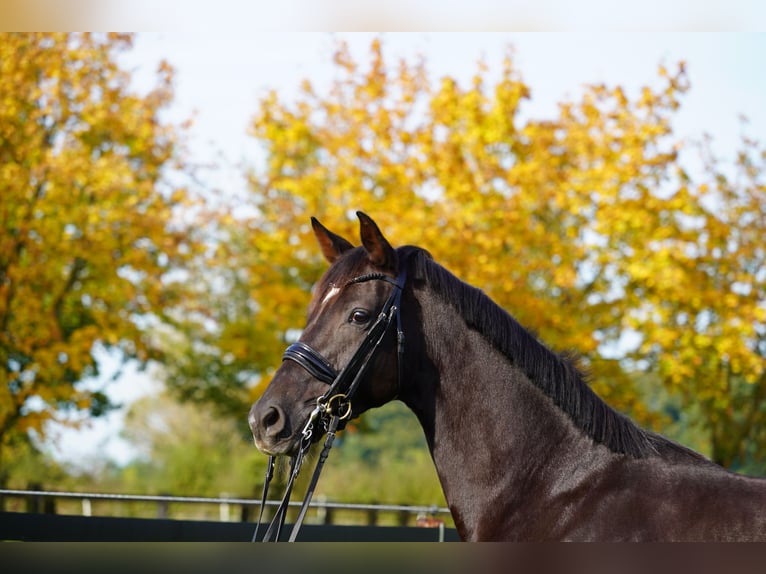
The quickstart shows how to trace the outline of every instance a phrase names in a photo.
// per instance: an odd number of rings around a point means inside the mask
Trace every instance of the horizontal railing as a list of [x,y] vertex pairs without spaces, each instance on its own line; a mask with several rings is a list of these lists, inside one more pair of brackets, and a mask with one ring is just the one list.
[[[261,503],[260,499],[226,497],[204,497],[81,492],[34,490],[0,489],[0,497],[18,497],[31,501],[66,499],[74,499],[82,502],[82,515],[91,516],[91,501],[97,501],[157,503],[158,507],[158,517],[168,518],[168,504],[199,504],[218,505],[221,521],[230,521],[230,507],[238,505],[242,507],[258,507]],[[449,516],[450,512],[448,508],[436,506],[385,504],[347,503],[327,501],[316,497],[309,506],[320,514],[319,522],[327,524],[333,523],[332,518],[335,511],[353,511],[367,514],[367,522],[374,524],[379,513],[396,513],[401,517],[414,517],[419,525],[428,526],[443,522],[437,515]],[[266,507],[275,507],[280,504],[280,500],[266,500]],[[301,501],[292,501],[290,507],[295,508],[300,507]],[[249,517],[249,512],[242,512],[242,519],[246,521]],[[34,510],[39,511],[43,510],[45,504],[38,504]],[[55,513],[55,505],[48,505],[48,512]],[[398,522],[403,525],[408,521],[404,519]]]

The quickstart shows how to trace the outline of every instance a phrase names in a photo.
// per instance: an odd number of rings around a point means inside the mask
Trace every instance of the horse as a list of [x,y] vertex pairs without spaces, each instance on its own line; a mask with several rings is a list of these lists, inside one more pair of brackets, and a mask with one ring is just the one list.
[[[460,539],[467,541],[717,541],[766,540],[766,480],[732,473],[696,452],[640,426],[596,395],[571,356],[553,351],[478,288],[466,284],[434,260],[427,250],[416,246],[393,248],[370,216],[358,211],[361,245],[356,247],[312,218],[311,223],[321,251],[331,265],[315,287],[300,341],[290,346],[280,367],[247,416],[257,449],[269,455],[295,455],[306,435],[301,433],[321,412],[344,411],[339,427],[370,409],[398,398],[419,420]],[[338,368],[354,381],[329,398],[327,393],[339,377]]]

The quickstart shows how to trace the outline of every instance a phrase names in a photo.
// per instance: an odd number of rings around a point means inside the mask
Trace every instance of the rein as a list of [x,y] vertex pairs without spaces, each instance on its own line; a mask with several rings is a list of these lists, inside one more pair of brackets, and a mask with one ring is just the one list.
[[[403,369],[404,337],[401,320],[401,299],[406,279],[406,261],[404,261],[396,279],[381,273],[373,273],[353,278],[347,285],[356,284],[374,280],[381,280],[392,284],[394,288],[382,308],[376,320],[345,367],[338,373],[323,355],[306,343],[296,342],[287,347],[283,355],[283,361],[290,360],[299,364],[312,376],[328,385],[328,389],[320,396],[303,429],[298,454],[291,458],[290,474],[282,500],[263,538],[263,542],[278,541],[285,519],[293,485],[312,442],[316,423],[321,425],[327,435],[298,516],[289,537],[289,542],[294,542],[301,527],[320,474],[333,443],[339,423],[350,416],[352,411],[351,400],[377,352],[390,326],[396,317],[397,332],[398,385],[401,389]],[[269,484],[273,476],[275,456],[269,456],[258,520],[252,541],[256,541],[267,497]]]

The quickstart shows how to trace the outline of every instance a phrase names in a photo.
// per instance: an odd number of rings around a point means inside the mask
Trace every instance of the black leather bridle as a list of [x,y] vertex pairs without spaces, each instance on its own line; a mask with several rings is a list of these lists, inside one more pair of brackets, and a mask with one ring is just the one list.
[[[263,542],[278,541],[285,518],[294,481],[297,476],[306,453],[311,445],[316,423],[321,425],[326,434],[325,442],[297,519],[290,534],[289,541],[294,542],[302,524],[322,468],[332,446],[339,423],[350,416],[352,411],[351,400],[374,358],[388,330],[396,318],[397,331],[398,385],[401,389],[403,370],[404,336],[401,319],[401,300],[406,280],[406,261],[402,261],[396,278],[380,273],[372,273],[357,277],[348,282],[346,286],[374,280],[386,281],[394,286],[379,314],[350,360],[339,373],[324,356],[309,345],[299,341],[288,346],[283,355],[283,361],[288,360],[298,363],[315,378],[329,385],[327,390],[320,396],[303,429],[298,454],[291,458],[290,474],[283,498],[263,538]],[[253,537],[256,542],[276,458],[271,455],[269,458],[257,525]]]

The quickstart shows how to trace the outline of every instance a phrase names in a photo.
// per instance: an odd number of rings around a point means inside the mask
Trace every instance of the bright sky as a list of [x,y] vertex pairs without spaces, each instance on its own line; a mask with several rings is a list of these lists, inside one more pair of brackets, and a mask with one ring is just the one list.
[[[740,114],[749,118],[745,133],[766,143],[766,34],[648,33],[593,33],[536,34],[504,33],[449,34],[423,33],[383,33],[384,51],[389,62],[422,54],[433,77],[450,75],[465,83],[474,72],[480,58],[496,73],[508,47],[512,47],[517,67],[532,90],[532,99],[523,109],[528,116],[543,117],[554,114],[556,101],[577,97],[583,85],[593,83],[619,84],[634,92],[643,85],[656,83],[658,65],[664,64],[673,69],[678,61],[686,61],[691,86],[675,122],[675,133],[696,140],[705,132],[713,135],[719,155],[732,155],[742,130]],[[333,76],[332,54],[339,39],[348,42],[357,61],[366,62],[372,33],[337,34],[256,30],[248,33],[240,26],[233,30],[194,32],[177,25],[172,30],[139,34],[134,51],[125,58],[125,66],[135,71],[137,86],[146,87],[160,59],[166,59],[177,70],[176,99],[171,115],[175,120],[195,115],[191,151],[197,163],[217,166],[202,172],[203,183],[226,194],[244,191],[243,167],[259,159],[258,146],[245,134],[259,98],[269,89],[276,89],[283,97],[296,93],[301,80],[308,77],[317,88],[328,85]],[[60,432],[54,450],[59,458],[75,462],[107,456],[124,463],[132,454],[127,444],[117,438],[124,412],[117,412],[87,430]],[[109,388],[118,400],[129,402],[153,388],[145,374],[128,372]],[[107,358],[105,371],[110,375],[115,368]]]

